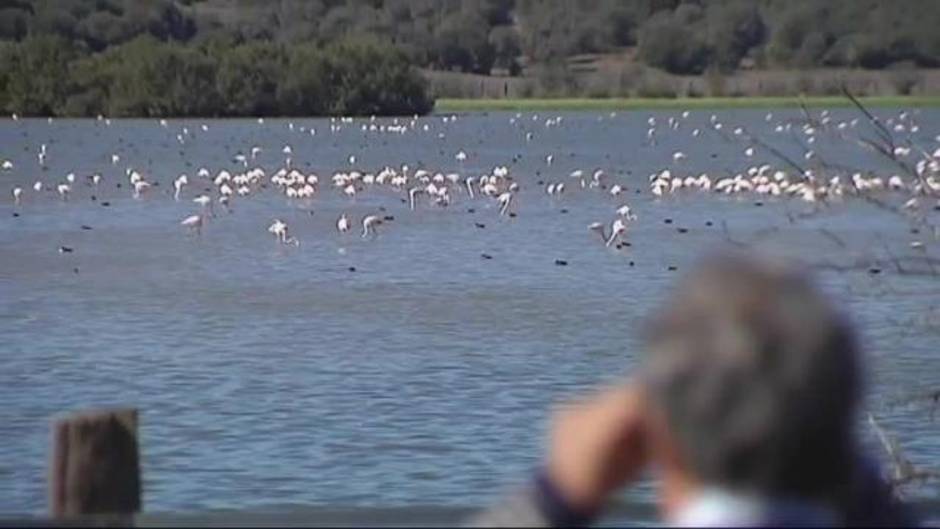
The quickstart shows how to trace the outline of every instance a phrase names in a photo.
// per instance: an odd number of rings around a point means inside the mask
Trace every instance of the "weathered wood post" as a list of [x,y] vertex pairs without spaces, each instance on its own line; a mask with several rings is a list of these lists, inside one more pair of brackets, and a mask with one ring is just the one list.
[[138,415],[135,409],[120,409],[79,413],[56,421],[53,426],[52,455],[49,479],[49,504],[51,516],[58,518],[105,514],[114,515],[130,515],[141,510],[141,484],[137,432]]

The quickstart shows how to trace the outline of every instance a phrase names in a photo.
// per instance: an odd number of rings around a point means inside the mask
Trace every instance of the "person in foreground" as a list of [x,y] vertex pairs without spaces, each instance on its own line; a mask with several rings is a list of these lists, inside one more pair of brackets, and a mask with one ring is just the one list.
[[773,262],[731,253],[708,257],[681,285],[647,331],[648,354],[634,378],[560,411],[554,419],[547,458],[532,484],[469,522],[473,526],[557,526],[588,525],[600,516],[609,498],[649,469],[658,480],[658,503],[664,523],[679,526],[770,526],[911,525],[917,522],[893,496],[872,460],[863,454],[854,430],[862,383],[862,362],[850,325],[801,272]]

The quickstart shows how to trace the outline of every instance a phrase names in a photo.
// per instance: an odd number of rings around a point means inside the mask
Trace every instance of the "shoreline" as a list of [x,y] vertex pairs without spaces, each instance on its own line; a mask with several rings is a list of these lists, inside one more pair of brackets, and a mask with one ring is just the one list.
[[[714,97],[692,98],[450,98],[438,98],[430,112],[422,117],[451,113],[518,111],[601,111],[690,110],[781,109],[800,108],[801,104],[809,108],[850,108],[854,106],[850,100],[843,96],[787,97]],[[107,119],[119,121],[150,120],[202,120],[227,121],[269,119],[280,120],[326,119],[345,117],[360,119],[372,117],[367,115],[338,116],[334,115],[280,115],[226,116],[167,115],[154,117],[140,116],[111,117]],[[875,96],[858,98],[867,108],[940,108],[940,95],[932,96]],[[96,120],[98,116],[74,116],[22,115],[17,118],[25,121],[38,120],[77,121]],[[414,115],[375,115],[379,118],[412,118]],[[0,116],[0,123],[13,121],[9,115]]]
[[[438,98],[431,114],[454,112],[562,110],[629,110],[719,109],[799,108],[801,104],[809,108],[845,108],[853,106],[850,100],[841,96],[795,97],[717,97],[695,98],[566,98],[472,99]],[[907,107],[930,108],[940,107],[940,95],[934,96],[890,96],[860,97],[860,101],[868,107]]]

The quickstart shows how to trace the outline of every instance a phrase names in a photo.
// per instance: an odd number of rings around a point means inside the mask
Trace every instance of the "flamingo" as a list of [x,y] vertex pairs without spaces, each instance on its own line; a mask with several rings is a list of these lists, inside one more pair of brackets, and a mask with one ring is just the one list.
[[14,187],[12,190],[12,194],[14,202],[15,205],[19,205],[20,203],[22,192],[22,188],[18,187]]
[[343,234],[349,231],[350,227],[350,223],[346,214],[343,212],[336,222],[336,227],[339,233]]
[[631,210],[630,206],[625,204],[617,209],[616,211],[619,216],[625,219],[633,221],[637,219],[636,215]]
[[139,180],[134,182],[133,187],[134,185],[134,191],[133,196],[135,199],[139,199],[145,191],[151,187],[151,184],[143,180]]
[[598,233],[602,241],[606,244],[607,237],[605,232],[605,228],[603,224],[599,222],[594,222],[588,226],[588,230]]
[[276,218],[268,228],[268,232],[274,234],[278,242],[285,244],[299,245],[299,241],[295,238],[289,235],[287,224]]
[[608,239],[606,240],[605,245],[606,247],[610,247],[617,238],[623,234],[626,230],[626,225],[622,218],[618,218],[613,221],[611,228],[611,232]]
[[362,238],[367,238],[370,234],[374,236],[376,233],[375,226],[380,225],[382,222],[378,216],[374,215],[369,215],[364,217],[362,221],[362,226],[363,230],[362,234]]
[[497,197],[497,200],[500,205],[500,215],[505,215],[508,211],[510,207],[512,202],[513,196],[511,192],[504,192]]
[[2,169],[5,170],[12,170],[14,166],[11,160],[4,160],[2,163]]
[[57,187],[57,191],[62,199],[68,201],[68,196],[71,190],[70,185],[66,184],[59,184]]
[[203,194],[198,196],[193,199],[193,202],[201,206],[203,210],[203,212],[207,212],[210,216],[214,216],[212,212],[212,199],[207,195]]
[[175,190],[174,195],[174,199],[178,201],[183,187],[189,183],[187,174],[181,174],[174,182],[174,188]]
[[409,205],[411,210],[414,211],[416,208],[416,197],[419,193],[424,192],[424,189],[418,186],[409,189],[408,195],[409,193]]
[[43,188],[43,185],[41,181],[37,180],[33,185],[33,189],[37,192],[41,192]]
[[189,216],[182,220],[180,224],[184,227],[195,231],[197,234],[201,234],[201,230],[203,225],[203,217],[197,214]]

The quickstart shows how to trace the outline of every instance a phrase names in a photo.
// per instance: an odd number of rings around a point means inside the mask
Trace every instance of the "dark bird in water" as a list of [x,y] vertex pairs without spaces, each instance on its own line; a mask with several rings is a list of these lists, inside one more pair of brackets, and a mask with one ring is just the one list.
[[484,253],[480,256],[484,259],[489,260],[493,258],[491,255]]
[[71,253],[74,251],[73,248],[65,246],[60,246],[58,249],[59,253]]
[[567,266],[568,264],[568,262],[564,260],[558,259],[557,258],[554,262],[555,265],[558,266]]
[[86,231],[94,229],[91,227],[86,225],[82,225],[81,228],[82,230],[86,230]]
[[486,225],[485,224],[476,222],[477,223],[474,223],[475,226],[480,229],[485,229],[486,227]]

